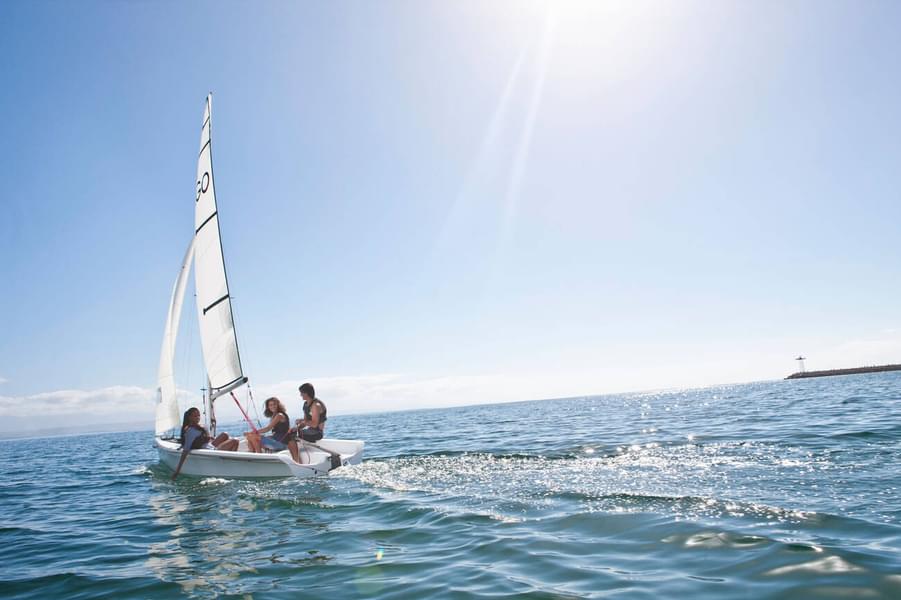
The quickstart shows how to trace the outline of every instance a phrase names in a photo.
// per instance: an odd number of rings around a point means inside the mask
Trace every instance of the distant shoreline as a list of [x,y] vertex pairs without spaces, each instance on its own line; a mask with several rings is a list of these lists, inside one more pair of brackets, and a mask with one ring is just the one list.
[[123,422],[107,424],[93,424],[77,425],[66,427],[55,427],[43,429],[35,429],[12,431],[0,431],[0,440],[20,440],[46,437],[47,438],[64,437],[86,435],[97,435],[107,433],[121,433],[153,430],[153,424],[145,421]]
[[889,365],[875,366],[827,370],[799,372],[793,373],[784,379],[794,379],[846,375],[893,371],[897,371],[901,370],[901,364],[891,364]]

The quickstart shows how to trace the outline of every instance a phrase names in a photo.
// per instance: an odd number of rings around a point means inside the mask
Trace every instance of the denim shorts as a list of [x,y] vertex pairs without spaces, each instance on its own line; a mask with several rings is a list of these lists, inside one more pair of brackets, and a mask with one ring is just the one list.
[[261,439],[261,445],[266,448],[273,450],[279,451],[283,450],[287,448],[286,444],[281,442],[270,436],[262,436]]

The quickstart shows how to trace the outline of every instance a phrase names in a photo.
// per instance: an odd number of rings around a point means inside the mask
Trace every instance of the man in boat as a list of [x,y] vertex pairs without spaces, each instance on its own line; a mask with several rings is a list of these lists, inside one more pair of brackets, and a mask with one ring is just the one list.
[[310,442],[316,442],[323,438],[325,423],[327,419],[327,409],[325,405],[322,401],[315,397],[315,390],[312,384],[308,383],[304,383],[299,387],[299,391],[303,400],[303,405],[304,419],[296,420],[297,434],[300,439]]

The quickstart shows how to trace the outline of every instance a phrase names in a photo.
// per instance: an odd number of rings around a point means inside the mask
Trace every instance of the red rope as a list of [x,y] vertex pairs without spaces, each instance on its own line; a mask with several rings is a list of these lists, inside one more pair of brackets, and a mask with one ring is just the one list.
[[229,393],[233,399],[244,417],[246,421],[250,426],[254,433],[260,434],[257,429],[238,400],[233,391]]

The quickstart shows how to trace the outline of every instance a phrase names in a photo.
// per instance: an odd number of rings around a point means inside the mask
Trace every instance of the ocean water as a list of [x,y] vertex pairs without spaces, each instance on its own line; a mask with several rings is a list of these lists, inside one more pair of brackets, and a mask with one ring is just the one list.
[[0,442],[0,596],[7,598],[210,598],[467,598],[516,596],[526,598],[901,598],[901,373],[886,373],[795,381],[781,381],[683,391],[618,395],[332,418],[329,435],[367,440],[365,463],[319,479],[248,481],[185,477],[174,483],[157,463],[150,431]]

